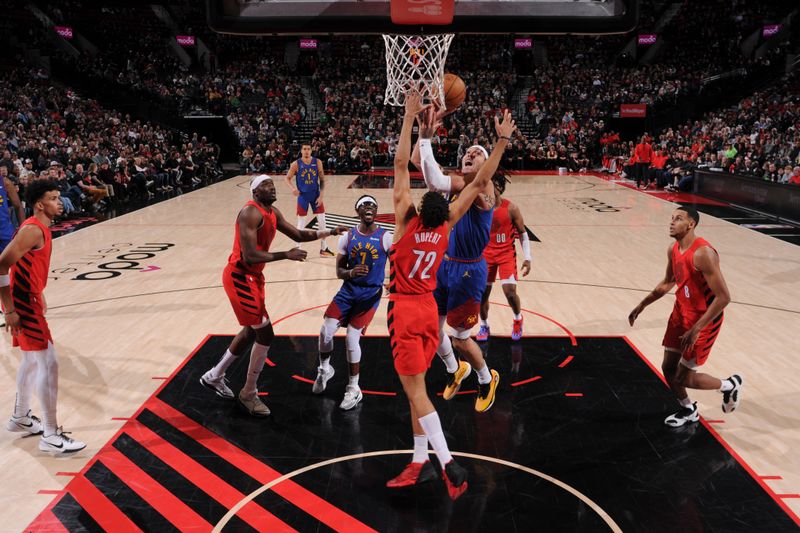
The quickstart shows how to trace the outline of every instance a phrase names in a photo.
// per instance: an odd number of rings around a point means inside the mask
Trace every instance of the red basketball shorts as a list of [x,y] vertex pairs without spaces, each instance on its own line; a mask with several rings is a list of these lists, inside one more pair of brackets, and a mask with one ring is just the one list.
[[516,254],[509,254],[497,258],[491,261],[487,260],[488,271],[487,284],[494,283],[498,276],[501,284],[516,284],[518,279]]
[[398,374],[410,376],[426,372],[432,361],[439,343],[439,334],[437,306],[431,293],[419,295],[413,295],[391,294],[388,308],[387,323],[394,365]]
[[[683,364],[690,368],[695,368],[704,364],[707,360],[714,343],[720,331],[724,316],[722,313],[701,330],[693,347],[682,354]],[[675,307],[670,316],[662,344],[666,349],[681,352],[681,342],[680,337],[690,329],[699,319],[701,315],[686,316]]]
[[265,283],[263,274],[247,272],[236,269],[229,264],[224,268],[222,279],[224,289],[228,297],[239,324],[243,326],[257,326],[269,318],[265,308]]
[[12,345],[20,347],[24,351],[40,351],[48,349],[48,343],[52,343],[52,336],[45,318],[41,295],[27,292],[20,287],[12,285],[11,290],[14,307],[20,320],[20,332],[12,337]]

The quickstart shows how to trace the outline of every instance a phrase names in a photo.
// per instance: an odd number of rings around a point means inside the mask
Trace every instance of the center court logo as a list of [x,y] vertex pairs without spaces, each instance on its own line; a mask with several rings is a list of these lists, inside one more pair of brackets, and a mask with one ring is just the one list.
[[588,211],[592,210],[596,212],[604,213],[613,212],[619,212],[626,209],[630,209],[630,207],[624,206],[614,206],[595,198],[590,198],[580,198],[558,199],[558,201],[565,205],[568,208],[573,210]]
[[[166,251],[175,246],[174,243],[148,243],[143,244],[127,243],[115,243],[106,248],[97,250],[96,253],[83,256],[76,261],[69,262],[66,266],[58,267],[51,270],[48,279],[58,280],[62,275],[76,275],[69,279],[84,281],[96,281],[109,279],[117,277],[128,271],[139,271],[148,272],[158,268],[151,265],[145,265],[141,263],[153,258],[159,253]],[[88,266],[92,268],[85,272],[79,272]]]

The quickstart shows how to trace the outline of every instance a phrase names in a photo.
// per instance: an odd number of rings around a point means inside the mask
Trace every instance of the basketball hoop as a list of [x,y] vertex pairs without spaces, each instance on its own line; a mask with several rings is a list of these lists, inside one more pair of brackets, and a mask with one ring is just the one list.
[[443,85],[445,60],[454,34],[420,35],[390,35],[384,34],[387,80],[384,105],[403,106],[406,92],[411,89],[419,92],[424,101],[437,104],[441,108],[445,108],[445,98]]

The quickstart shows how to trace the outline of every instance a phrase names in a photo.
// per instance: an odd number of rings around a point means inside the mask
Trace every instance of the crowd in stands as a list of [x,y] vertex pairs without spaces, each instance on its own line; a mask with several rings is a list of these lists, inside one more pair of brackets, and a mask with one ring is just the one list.
[[[759,92],[735,106],[657,133],[642,142],[623,139],[610,129],[609,121],[620,103],[645,103],[649,108],[676,106],[688,95],[697,93],[706,77],[753,63],[742,55],[741,40],[766,21],[774,22],[793,8],[791,2],[780,0],[768,6],[751,0],[685,1],[677,15],[658,35],[667,43],[662,58],[645,66],[619,54],[633,36],[581,36],[536,38],[536,44],[548,51],[528,77],[517,75],[507,36],[457,36],[448,56],[447,70],[458,73],[467,84],[468,98],[457,112],[445,118],[436,135],[437,159],[446,166],[456,166],[468,145],[492,143],[492,117],[503,108],[512,107],[529,128],[516,132],[502,163],[508,169],[623,169],[643,182],[675,186],[695,168],[714,168],[792,183],[798,158],[796,83],[793,78],[771,90]],[[183,65],[166,44],[171,34],[147,5],[94,8],[79,0],[41,6],[54,20],[75,26],[98,44],[99,53],[83,55],[75,64],[79,73],[101,77],[140,93],[225,116],[241,146],[241,167],[248,172],[283,173],[299,154],[301,142],[309,142],[329,173],[357,172],[391,164],[400,123],[398,109],[383,105],[385,84],[384,47],[380,36],[340,36],[320,40],[320,50],[290,58],[287,45],[292,39],[204,34],[218,60],[210,73]],[[59,162],[79,201],[101,206],[131,195],[146,197],[156,189],[175,188],[180,170],[184,180],[194,172],[183,164],[192,160],[208,174],[216,172],[216,155],[202,139],[187,143],[166,130],[100,108],[97,103],[30,80],[2,88],[7,98],[24,96],[20,86],[35,84],[27,96],[30,109],[40,109],[36,132],[27,131],[29,138],[45,133],[48,153],[31,158],[34,171],[49,170],[51,161]],[[171,7],[194,25],[203,22],[196,6],[186,0]],[[644,2],[641,28],[652,27],[658,18],[653,2]],[[634,156],[640,144],[649,144],[653,151],[645,173]],[[108,197],[81,187],[74,175],[88,175],[85,185],[105,190]],[[66,149],[58,140],[61,133],[79,143]],[[1,148],[13,140],[6,122]],[[42,101],[51,102],[55,115],[41,112]],[[524,108],[516,108],[518,95],[523,95]],[[107,169],[100,164],[103,155],[110,160]],[[57,157],[49,157],[54,142]]]
[[756,93],[742,100],[733,106],[708,113],[700,119],[661,132],[654,138],[647,136],[630,150],[625,172],[635,178],[640,185],[660,186],[676,190],[690,190],[695,170],[700,169],[719,172],[727,172],[785,184],[800,184],[800,77],[795,74],[785,77],[768,89]]
[[48,177],[56,180],[65,199],[66,214],[101,212],[111,207],[136,201],[144,201],[176,189],[196,186],[202,182],[219,178],[218,148],[204,138],[192,137],[103,108],[97,101],[81,97],[66,88],[53,83],[43,75],[33,75],[24,69],[4,73],[4,83],[0,89],[0,172],[14,183],[22,194],[31,180]]

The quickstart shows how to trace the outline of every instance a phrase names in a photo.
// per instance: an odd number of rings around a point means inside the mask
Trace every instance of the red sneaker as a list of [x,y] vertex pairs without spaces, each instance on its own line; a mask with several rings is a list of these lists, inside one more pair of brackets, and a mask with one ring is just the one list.
[[522,318],[518,320],[513,320],[512,332],[511,336],[512,340],[517,341],[521,339],[523,331],[522,327],[523,323],[523,319]]
[[446,487],[451,500],[455,500],[461,496],[468,488],[467,477],[467,473],[466,469],[457,464],[454,460],[452,460],[444,466],[443,475]]
[[403,471],[396,477],[388,481],[385,485],[389,488],[401,488],[416,485],[430,481],[436,478],[436,473],[434,468],[430,461],[426,461],[423,463],[409,463]]

